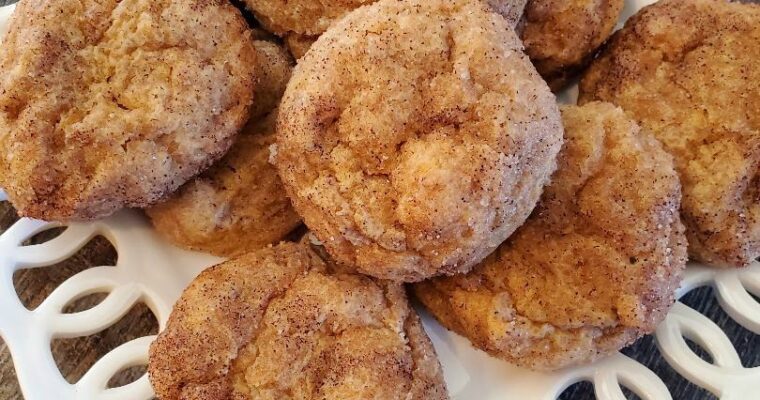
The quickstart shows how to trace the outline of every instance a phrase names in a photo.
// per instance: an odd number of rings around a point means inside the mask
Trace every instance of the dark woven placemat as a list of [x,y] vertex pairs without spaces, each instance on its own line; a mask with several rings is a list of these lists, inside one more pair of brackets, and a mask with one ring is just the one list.
[[[88,337],[54,341],[51,345],[54,357],[65,378],[70,382],[74,383],[102,356],[123,343],[143,336],[156,334],[158,326],[156,319],[148,308],[142,303],[135,307],[116,324],[105,331]],[[116,251],[106,239],[99,237],[90,242],[74,256],[57,265],[38,269],[18,271],[14,276],[14,285],[23,304],[30,309],[34,309],[61,283],[75,274],[92,267],[114,265],[116,261]],[[0,340],[0,399],[22,399],[8,349],[4,343]],[[79,300],[67,306],[64,311],[71,312],[86,310],[99,303],[106,295],[92,295]],[[0,233],[17,220],[15,212],[8,203],[0,203]],[[121,386],[140,377],[145,370],[141,368],[133,368],[117,375],[111,382],[111,386]],[[52,230],[35,236],[30,242],[40,243],[50,239],[58,234],[61,230]]]

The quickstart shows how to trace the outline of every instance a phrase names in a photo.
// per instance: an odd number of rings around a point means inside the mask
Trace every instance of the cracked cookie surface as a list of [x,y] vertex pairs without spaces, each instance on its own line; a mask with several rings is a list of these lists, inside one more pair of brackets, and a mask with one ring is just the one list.
[[435,279],[415,285],[414,292],[424,305],[443,325],[468,338],[479,348],[515,364],[536,369],[553,369],[590,362],[630,344],[639,337],[654,330],[672,305],[686,259],[686,241],[678,214],[680,187],[672,159],[649,133],[644,132],[618,108],[606,103],[592,103],[582,107],[563,108],[566,136],[557,169],[538,206],[527,222],[495,252],[466,275]]
[[642,10],[628,21],[624,29],[615,35],[608,47],[592,65],[582,80],[580,101],[604,100],[617,104],[642,125],[652,131],[674,157],[683,185],[682,217],[687,229],[690,255],[700,261],[717,266],[746,266],[760,256],[760,125],[760,70],[757,66],[757,56],[760,52],[760,5],[708,0],[663,0]]
[[251,253],[204,271],[185,291],[173,310],[166,329],[151,346],[149,372],[152,383],[160,399],[257,399],[388,399],[433,400],[447,398],[438,360],[418,317],[408,303],[402,286],[344,272],[326,264],[306,245],[285,243]]
[[53,1],[31,0],[18,3],[0,51],[0,67],[3,73],[0,83],[0,183],[21,215],[51,220],[90,219],[105,216],[125,207],[145,207],[160,200],[223,155],[246,120],[253,97],[255,53],[247,26],[240,12],[226,1],[203,0]]
[[300,61],[284,97],[278,123],[277,155],[273,158],[297,211],[336,260],[375,277],[400,281],[418,281],[435,275],[465,272],[491,252],[527,218],[554,168],[563,133],[555,99],[521,50],[521,43],[505,20],[478,1],[405,1],[385,0],[354,11],[324,34]]

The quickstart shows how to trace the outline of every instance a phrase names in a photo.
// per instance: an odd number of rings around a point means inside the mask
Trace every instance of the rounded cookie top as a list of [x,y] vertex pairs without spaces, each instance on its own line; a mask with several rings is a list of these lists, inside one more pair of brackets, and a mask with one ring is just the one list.
[[367,277],[343,273],[328,266],[305,245],[285,243],[263,249],[219,265],[204,272],[187,288],[173,309],[166,329],[150,347],[149,376],[160,399],[201,399],[206,400],[240,398],[267,399],[347,399],[356,398],[425,400],[447,398],[440,367],[433,348],[417,316],[408,304],[402,285],[378,282]]
[[300,35],[313,36],[322,34],[332,23],[351,11],[363,5],[371,3],[377,0],[330,0],[326,1],[322,0],[245,0],[246,5],[252,10],[264,27],[277,34],[283,36],[291,33]]
[[525,50],[541,74],[555,91],[561,89],[588,64],[596,51],[610,36],[617,23],[624,4],[624,0],[529,0],[526,6],[520,26],[521,36],[525,46]]
[[477,1],[412,0],[408,1],[385,0],[357,10],[333,26],[301,60],[285,93],[279,118],[277,155],[273,158],[296,209],[337,262],[358,267],[361,272],[380,278],[402,281],[418,281],[433,275],[465,272],[504,241],[528,216],[555,167],[555,158],[562,141],[562,127],[555,99],[521,50],[521,43],[504,19]]
[[553,369],[588,362],[618,350],[641,336],[654,330],[672,305],[686,259],[686,241],[678,214],[680,187],[672,160],[652,136],[644,132],[618,108],[606,103],[594,103],[583,106],[562,109],[566,135],[557,170],[530,219],[492,255],[466,275],[435,279],[415,285],[415,294],[443,325],[467,337],[481,349],[516,364],[537,369]]
[[104,216],[124,207],[140,207],[152,204],[175,189],[224,154],[247,117],[254,86],[255,53],[247,26],[239,11],[223,0],[31,1],[19,2],[0,50],[0,67],[4,72],[0,81],[0,183],[21,215],[47,219],[88,219]]
[[227,155],[208,170],[182,187],[167,201],[146,210],[155,228],[159,233],[178,246],[222,256],[231,256],[254,250],[263,246],[281,241],[301,223],[301,219],[292,207],[274,167],[269,162],[270,148],[275,142],[276,111],[262,120],[249,123],[243,130]]
[[682,216],[687,229],[690,254],[698,260],[717,266],[745,266],[760,256],[760,107],[760,69],[757,64],[760,47],[760,5],[712,0],[681,1],[664,0],[644,9],[628,21],[624,29],[615,35],[609,46],[593,64],[581,82],[581,102],[596,100],[610,101],[620,106],[643,126],[652,131],[674,157],[683,187]]

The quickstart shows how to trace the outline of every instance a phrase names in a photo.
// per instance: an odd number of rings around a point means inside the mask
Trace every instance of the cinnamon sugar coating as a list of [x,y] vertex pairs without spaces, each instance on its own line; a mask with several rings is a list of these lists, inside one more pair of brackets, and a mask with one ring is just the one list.
[[521,50],[521,43],[506,21],[477,1],[449,0],[384,0],[352,12],[323,35],[299,63],[283,99],[278,126],[278,148],[274,161],[297,211],[338,262],[356,267],[360,272],[384,279],[411,282],[437,275],[465,272],[500,245],[528,216],[555,167],[555,158],[562,141],[562,127],[555,99]]
[[363,5],[372,3],[377,0],[330,0],[326,1],[320,0],[244,0],[248,8],[252,10],[258,19],[266,29],[281,36],[285,36],[290,33],[309,36],[317,36],[323,33],[334,22],[338,20],[351,11]]
[[522,16],[528,0],[484,0],[491,8],[493,10],[501,15],[509,22],[513,25],[517,24]]
[[274,247],[265,248],[219,265],[204,272],[187,288],[173,310],[166,329],[150,347],[149,376],[158,396],[163,400],[268,399],[389,399],[431,400],[448,398],[440,367],[431,343],[423,330],[417,315],[409,306],[402,286],[332,269],[305,245],[284,243]]
[[682,217],[687,228],[690,255],[697,260],[719,267],[739,267],[748,265],[760,256],[760,69],[757,64],[760,51],[760,5],[712,0],[664,0],[639,11],[614,38],[607,49],[591,67],[581,82],[581,102],[596,100],[610,101],[620,106],[644,127],[652,131],[674,157],[683,187]]
[[649,133],[643,131],[618,108],[606,103],[591,103],[582,107],[563,108],[566,140],[558,162],[558,168],[531,218],[492,255],[466,275],[435,279],[415,285],[414,290],[418,298],[443,325],[470,339],[474,345],[509,362],[535,369],[555,369],[589,362],[614,352],[653,331],[672,305],[686,259],[686,241],[678,214],[680,187],[672,159]]
[[253,42],[257,53],[256,69],[257,73],[257,80],[254,94],[255,102],[251,111],[251,119],[255,121],[267,115],[278,106],[290,79],[295,62],[289,52],[283,46],[272,41],[262,40],[257,40]]
[[175,245],[185,248],[207,252],[220,256],[231,256],[247,252],[282,240],[302,222],[292,206],[274,167],[269,163],[270,149],[275,140],[277,111],[273,109],[278,105],[292,72],[293,61],[282,46],[268,41],[254,41],[257,52],[257,86],[255,91],[256,103],[251,112],[252,116],[227,154],[212,167],[183,186],[166,201],[145,210],[156,230]]
[[316,40],[317,36],[308,36],[297,34],[290,34],[285,36],[283,40],[288,49],[290,53],[296,60],[300,60],[306,53]]
[[0,182],[21,215],[50,220],[90,219],[105,216],[125,207],[144,207],[159,201],[223,155],[246,120],[253,99],[255,54],[247,25],[239,11],[224,0],[137,0],[121,1],[67,0],[53,1],[29,0],[18,4],[0,50]]
[[146,210],[156,230],[171,242],[181,247],[227,257],[251,251],[280,241],[301,224],[301,219],[293,208],[274,167],[269,163],[270,147],[275,141],[276,111],[263,120],[249,123],[243,130],[228,154],[211,168],[185,185],[167,201]]
[[586,67],[599,47],[610,37],[617,23],[624,4],[624,0],[528,0],[519,29],[527,53],[538,70],[555,92],[563,88]]

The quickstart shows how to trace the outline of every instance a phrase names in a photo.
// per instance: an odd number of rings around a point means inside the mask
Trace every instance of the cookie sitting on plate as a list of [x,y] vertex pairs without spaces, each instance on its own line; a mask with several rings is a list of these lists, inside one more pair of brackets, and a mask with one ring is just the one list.
[[521,366],[537,369],[554,369],[586,363],[613,353],[653,330],[663,320],[672,304],[686,260],[686,240],[679,217],[680,185],[671,158],[656,139],[626,116],[622,110],[607,103],[591,103],[581,107],[563,108],[566,139],[555,173],[539,204],[528,221],[493,254],[466,275],[435,279],[415,285],[414,291],[425,307],[446,327],[468,338],[474,345],[490,354]]
[[300,61],[287,88],[280,109],[276,150],[272,157],[296,210],[337,262],[357,268],[361,272],[378,278],[412,282],[438,275],[465,272],[491,252],[528,218],[553,170],[562,139],[562,125],[554,96],[521,50],[521,43],[507,21],[478,1],[456,0],[383,0],[354,11],[332,26]]
[[145,207],[157,202],[224,155],[247,118],[253,99],[256,54],[246,22],[238,10],[226,1],[170,0],[60,0],[19,2],[0,50],[0,69],[4,72],[0,81],[0,183],[20,215],[50,220],[91,219],[106,216],[124,207]]
[[167,327],[150,347],[149,376],[157,394],[162,400],[265,399],[384,399],[435,400],[448,398],[439,363],[432,345],[423,329],[418,316],[408,303],[402,286],[344,272],[324,262],[306,245],[283,243],[278,246],[262,249],[206,270],[186,289],[172,311]]
[[760,5],[712,0],[663,0],[642,10],[628,21],[586,73],[581,83],[580,102],[603,100],[617,104],[661,141],[667,151],[673,155],[683,186],[682,217],[687,229],[690,255],[697,260],[719,267],[743,267],[755,261],[760,255],[760,71],[757,64],[760,53]]

